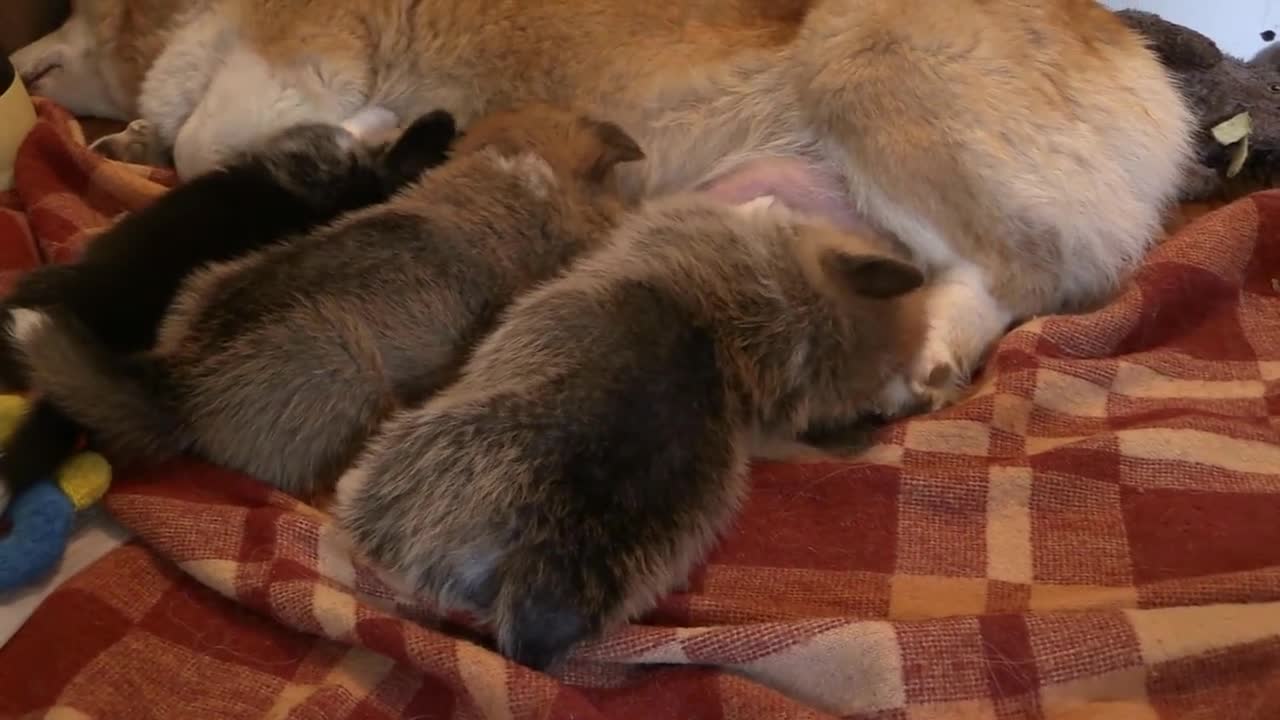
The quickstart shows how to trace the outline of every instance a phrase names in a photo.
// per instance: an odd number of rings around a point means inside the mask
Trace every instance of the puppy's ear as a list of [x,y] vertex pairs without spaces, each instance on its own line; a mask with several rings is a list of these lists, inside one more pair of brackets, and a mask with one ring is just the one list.
[[384,171],[393,187],[413,181],[425,171],[441,164],[447,159],[449,150],[458,136],[455,118],[448,111],[436,110],[420,117],[407,127],[386,152],[382,161]]
[[586,120],[590,131],[594,134],[599,143],[598,153],[588,161],[585,174],[588,180],[596,182],[603,181],[616,164],[643,160],[645,156],[638,143],[618,125],[609,121]]
[[887,256],[871,254],[852,254],[835,250],[826,250],[820,258],[820,266],[825,276],[836,286],[861,297],[876,299],[891,299],[917,289],[923,284],[925,279],[921,270],[909,263]]
[[1173,70],[1209,70],[1225,60],[1220,49],[1211,39],[1191,29],[1168,21],[1153,13],[1133,10],[1126,10],[1115,13],[1132,29],[1144,36],[1152,50],[1166,67]]

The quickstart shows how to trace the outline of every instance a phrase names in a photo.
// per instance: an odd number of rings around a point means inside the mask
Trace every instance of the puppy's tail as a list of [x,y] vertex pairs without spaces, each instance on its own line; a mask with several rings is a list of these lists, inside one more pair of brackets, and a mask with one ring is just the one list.
[[30,373],[31,384],[53,405],[82,426],[105,448],[126,459],[159,460],[182,453],[191,445],[180,408],[180,399],[169,366],[147,355],[126,356],[107,350],[77,319],[64,315],[52,315],[36,310],[21,309],[12,312],[12,335]]
[[12,290],[0,305],[0,390],[7,392],[22,392],[30,389],[28,373],[23,363],[14,333],[15,325],[13,311],[25,308],[30,309],[68,305],[74,308],[89,284],[85,282],[78,264],[45,265],[37,268],[20,278]]

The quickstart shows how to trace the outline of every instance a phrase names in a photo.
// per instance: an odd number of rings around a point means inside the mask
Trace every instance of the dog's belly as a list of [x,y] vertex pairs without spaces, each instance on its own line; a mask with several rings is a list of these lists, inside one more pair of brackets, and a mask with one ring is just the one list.
[[820,218],[848,232],[866,235],[882,235],[854,208],[847,192],[844,179],[830,169],[803,159],[792,157],[768,157],[748,161],[702,185],[698,190],[726,203],[738,205],[763,196],[772,196],[784,205],[797,212]]

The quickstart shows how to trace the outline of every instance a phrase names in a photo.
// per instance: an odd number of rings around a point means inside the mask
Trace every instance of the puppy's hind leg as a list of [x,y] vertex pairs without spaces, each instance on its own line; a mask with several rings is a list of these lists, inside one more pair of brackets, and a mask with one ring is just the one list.
[[394,398],[375,336],[359,317],[326,300],[317,300],[304,310],[298,310],[239,338],[228,353],[251,359],[210,365],[192,404],[200,431],[196,446],[203,456],[251,475],[297,497],[310,498],[328,493],[395,405]]

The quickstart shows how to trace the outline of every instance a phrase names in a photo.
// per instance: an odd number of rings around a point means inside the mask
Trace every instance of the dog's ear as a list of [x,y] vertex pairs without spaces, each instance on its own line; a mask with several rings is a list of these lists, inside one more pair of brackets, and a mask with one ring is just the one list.
[[1219,47],[1209,38],[1191,29],[1168,21],[1153,13],[1133,10],[1124,10],[1116,13],[1129,27],[1141,34],[1148,41],[1148,45],[1166,67],[1175,70],[1210,70],[1225,59]]
[[382,160],[382,165],[391,185],[395,187],[413,181],[425,171],[441,164],[448,158],[449,151],[458,136],[455,118],[448,111],[436,110],[420,117],[407,127],[386,152]]
[[586,160],[585,175],[588,180],[595,182],[603,181],[611,170],[619,163],[639,161],[645,158],[644,153],[637,142],[619,126],[613,122],[585,119],[584,121],[598,143],[594,153]]
[[891,299],[915,290],[923,284],[925,279],[921,270],[912,264],[886,255],[868,254],[854,254],[832,249],[823,252],[820,258],[820,266],[823,273],[834,286],[845,290],[859,297],[878,299]]

